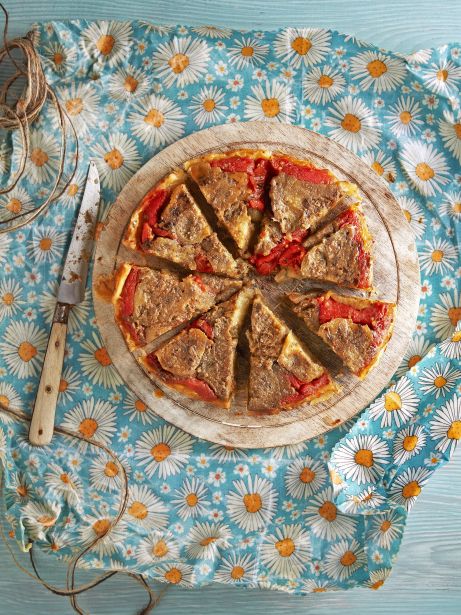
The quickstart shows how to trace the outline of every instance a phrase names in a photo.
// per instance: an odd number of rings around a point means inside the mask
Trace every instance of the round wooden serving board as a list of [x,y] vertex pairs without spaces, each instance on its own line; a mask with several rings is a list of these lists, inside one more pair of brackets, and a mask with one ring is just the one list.
[[[383,181],[359,158],[335,142],[302,128],[289,125],[260,122],[252,122],[217,126],[191,135],[166,148],[140,169],[127,184],[110,210],[97,242],[93,280],[93,292],[97,322],[114,365],[126,383],[139,398],[165,419],[195,436],[224,445],[247,448],[276,446],[292,444],[317,436],[339,425],[366,407],[388,383],[400,363],[414,329],[419,301],[420,285],[417,255],[412,232],[398,204]],[[189,159],[214,151],[223,151],[243,148],[257,148],[282,152],[330,169],[339,178],[355,183],[361,191],[364,211],[373,240],[375,298],[396,302],[397,308],[393,335],[377,367],[362,382],[341,367],[340,362],[320,342],[315,336],[306,332],[300,320],[292,315],[283,300],[285,291],[296,289],[301,292],[320,284],[291,280],[279,285],[269,278],[254,278],[268,304],[298,335],[332,372],[342,391],[324,402],[312,405],[306,404],[292,410],[273,415],[255,416],[247,413],[245,384],[249,357],[238,355],[237,394],[230,410],[219,409],[210,404],[189,399],[152,380],[142,369],[136,357],[146,349],[130,352],[114,319],[113,305],[101,290],[122,261],[158,266],[159,262],[151,257],[132,253],[121,245],[125,228],[133,211],[143,196],[157,181]],[[155,342],[147,347],[148,351],[155,347]],[[322,284],[325,289],[332,285]]]

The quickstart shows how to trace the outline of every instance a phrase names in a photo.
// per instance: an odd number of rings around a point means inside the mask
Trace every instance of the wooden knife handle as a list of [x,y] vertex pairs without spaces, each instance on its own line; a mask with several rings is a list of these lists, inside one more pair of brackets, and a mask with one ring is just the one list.
[[53,435],[55,414],[63,363],[67,330],[67,319],[70,306],[61,305],[60,313],[57,306],[49,338],[41,374],[39,386],[34,406],[29,432],[29,440],[32,445],[43,446],[50,443]]

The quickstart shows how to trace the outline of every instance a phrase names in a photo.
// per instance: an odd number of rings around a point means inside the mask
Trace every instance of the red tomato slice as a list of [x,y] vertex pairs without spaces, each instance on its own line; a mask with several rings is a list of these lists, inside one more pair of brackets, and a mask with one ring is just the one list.
[[282,172],[295,177],[297,179],[317,184],[325,184],[332,183],[334,179],[327,170],[297,164],[286,158],[281,157],[277,157],[272,160],[272,165],[277,172]]

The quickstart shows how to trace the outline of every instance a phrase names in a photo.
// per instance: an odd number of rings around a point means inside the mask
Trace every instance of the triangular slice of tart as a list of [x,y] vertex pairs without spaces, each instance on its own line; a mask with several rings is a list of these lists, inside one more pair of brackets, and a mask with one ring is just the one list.
[[293,310],[304,322],[308,328],[322,338],[325,343],[340,357],[345,365],[355,374],[362,379],[378,361],[392,335],[395,309],[395,304],[376,300],[341,295],[332,291],[312,291],[305,294],[293,293],[288,295]]
[[141,359],[144,366],[166,385],[190,397],[210,402],[229,409],[235,386],[236,349],[239,333],[253,292],[248,289],[243,289],[227,301],[220,304],[201,316],[159,348]]
[[250,348],[250,367],[248,397],[248,411],[264,413],[274,413],[292,408],[302,403],[319,401],[327,398],[338,390],[326,368],[319,364],[301,344],[294,334],[275,315],[263,302],[259,294],[254,300],[252,309],[250,330],[247,334]]
[[224,274],[233,277],[238,275],[237,263],[209,225],[205,217],[184,183],[186,176],[181,172],[174,172],[160,182],[145,195],[140,204],[131,217],[125,236],[124,242],[128,247],[145,252],[176,263],[187,269],[193,271]]
[[212,154],[188,161],[185,165],[186,170],[199,187],[205,199],[213,210],[219,223],[234,240],[241,253],[247,250],[254,231],[254,221],[260,219],[266,204],[267,186],[271,173],[270,153],[258,150],[239,150],[218,154]]
[[112,299],[115,311],[115,316],[130,349],[143,346],[159,336],[192,319],[221,301],[225,301],[241,288],[243,282],[209,274],[192,274],[184,276],[171,272],[133,265],[125,263],[119,269],[116,276],[115,289]]

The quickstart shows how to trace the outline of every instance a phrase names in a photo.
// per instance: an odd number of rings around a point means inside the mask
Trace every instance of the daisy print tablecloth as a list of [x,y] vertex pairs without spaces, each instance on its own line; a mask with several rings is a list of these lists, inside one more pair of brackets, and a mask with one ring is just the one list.
[[[72,310],[56,422],[114,449],[129,474],[128,505],[121,521],[107,533],[119,503],[120,470],[107,454],[84,442],[57,435],[46,449],[29,447],[24,424],[1,412],[0,456],[4,472],[6,514],[14,536],[25,549],[30,543],[65,560],[100,536],[99,543],[82,558],[86,567],[138,572],[153,580],[190,588],[214,582],[250,587],[265,587],[297,593],[345,589],[360,585],[378,589],[390,572],[401,541],[407,515],[432,473],[449,459],[461,437],[461,345],[460,262],[461,172],[460,47],[453,44],[404,57],[328,30],[293,28],[272,32],[243,32],[209,27],[157,26],[149,22],[76,22],[39,24],[34,35],[50,82],[73,121],[80,138],[81,164],[67,192],[36,223],[0,239],[0,405],[29,413],[37,387],[63,259],[80,198],[89,157],[95,158],[100,173],[104,215],[125,183],[141,165],[168,144],[201,128],[227,122],[262,120],[301,125],[332,138],[362,157],[393,191],[416,237],[421,269],[421,300],[416,332],[395,378],[364,413],[341,427],[299,445],[270,449],[238,450],[203,442],[168,424],[126,389],[99,337],[89,291],[85,302]],[[58,165],[59,145],[56,121],[50,109],[33,127],[27,178],[11,194],[0,196],[0,212],[24,211],[43,195]],[[5,182],[20,154],[16,134],[0,150],[0,171]]]

